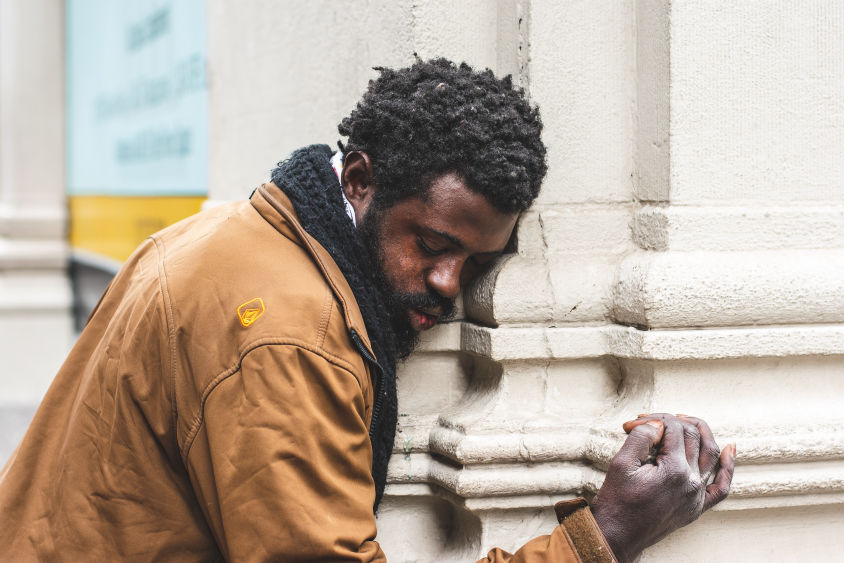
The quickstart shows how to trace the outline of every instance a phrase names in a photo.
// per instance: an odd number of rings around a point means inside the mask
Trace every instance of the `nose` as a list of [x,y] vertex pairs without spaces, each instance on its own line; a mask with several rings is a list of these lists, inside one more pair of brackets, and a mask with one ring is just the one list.
[[430,269],[426,280],[429,287],[440,295],[449,299],[455,299],[459,293],[461,286],[461,279],[462,261],[453,259],[439,261],[434,267]]

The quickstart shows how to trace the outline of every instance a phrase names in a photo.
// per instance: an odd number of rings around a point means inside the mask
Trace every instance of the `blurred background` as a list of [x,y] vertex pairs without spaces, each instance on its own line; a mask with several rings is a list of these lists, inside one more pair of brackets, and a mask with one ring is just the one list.
[[1,354],[11,369],[0,380],[0,459],[5,460],[14,448],[47,385],[105,287],[125,259],[146,236],[199,210],[207,194],[208,157],[207,136],[206,7],[204,0],[152,1],[53,0],[45,2],[0,1],[0,28],[2,139],[2,182],[0,195],[0,234],[9,251],[0,253],[1,286],[0,329],[5,336]]
[[144,237],[199,210],[207,192],[207,102],[205,0],[181,0],[173,2],[70,0],[65,5],[66,188],[69,208],[68,222],[76,330],[80,330],[105,284]]
[[402,67],[416,59],[443,56],[512,77],[542,110],[549,171],[537,203],[519,220],[518,249],[463,295],[462,316],[425,334],[420,349],[399,369],[399,426],[385,497],[377,516],[380,541],[391,561],[474,561],[494,545],[510,549],[554,528],[553,501],[596,492],[609,460],[623,439],[621,423],[643,412],[682,412],[706,418],[720,443],[737,442],[738,460],[732,495],[703,518],[646,551],[642,561],[840,561],[844,521],[844,204],[844,3],[834,0],[741,1],[603,0],[0,0],[0,464],[12,453],[48,385],[111,276],[144,237],[206,206],[246,198],[292,150],[309,143],[337,143],[337,124],[352,108],[379,66]]

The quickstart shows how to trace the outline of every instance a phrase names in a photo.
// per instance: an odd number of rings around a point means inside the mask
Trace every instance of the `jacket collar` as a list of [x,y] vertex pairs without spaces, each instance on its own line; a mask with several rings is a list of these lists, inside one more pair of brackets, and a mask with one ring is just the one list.
[[288,238],[299,241],[308,252],[326,280],[340,303],[346,326],[350,333],[354,331],[359,335],[368,352],[375,358],[359,307],[353,293],[341,271],[331,256],[318,241],[308,234],[298,220],[291,201],[273,182],[262,184],[253,193],[249,201],[259,214],[279,232]]

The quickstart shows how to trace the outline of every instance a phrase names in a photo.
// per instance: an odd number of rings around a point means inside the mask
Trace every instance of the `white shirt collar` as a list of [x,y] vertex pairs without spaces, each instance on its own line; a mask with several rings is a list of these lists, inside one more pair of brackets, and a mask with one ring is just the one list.
[[338,150],[332,157],[330,161],[340,183],[340,189],[346,212],[355,227],[357,226],[356,222],[355,211],[353,207],[345,195],[342,184],[341,178],[343,166],[343,156],[342,152]]

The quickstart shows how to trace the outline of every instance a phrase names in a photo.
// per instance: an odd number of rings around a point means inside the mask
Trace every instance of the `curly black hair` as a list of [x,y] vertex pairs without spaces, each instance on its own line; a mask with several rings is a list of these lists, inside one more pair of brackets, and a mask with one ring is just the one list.
[[479,72],[464,63],[458,66],[442,57],[396,70],[379,67],[380,76],[372,82],[354,110],[338,126],[339,134],[348,137],[348,143],[339,145],[345,156],[350,151],[365,151],[373,162],[376,206],[384,208],[411,196],[424,197],[433,180],[444,173],[458,173],[472,190],[485,196],[494,207],[503,213],[517,213],[527,209],[538,194],[547,166],[545,161],[546,149],[540,138],[542,124],[538,109],[528,104],[523,89],[514,87],[510,76],[498,80],[489,69]]

